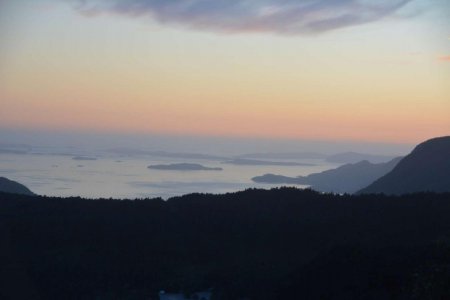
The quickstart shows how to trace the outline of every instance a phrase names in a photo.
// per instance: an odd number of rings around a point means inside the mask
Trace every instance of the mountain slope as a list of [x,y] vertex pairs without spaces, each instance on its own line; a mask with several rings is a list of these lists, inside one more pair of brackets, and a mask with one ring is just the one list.
[[374,193],[397,194],[411,193],[421,191],[432,191],[439,192],[450,191],[450,136],[446,136],[432,139],[419,144],[410,154],[401,160],[393,170],[358,192],[361,193]]
[[17,182],[8,179],[4,177],[0,177],[0,192],[29,195],[35,195],[34,193],[30,191],[27,187]]
[[347,193],[354,193],[371,182],[392,170],[401,158],[395,158],[388,162],[384,163],[374,164],[367,161],[363,161],[353,164],[347,164],[334,169],[323,171],[325,172],[311,174],[307,176],[291,177],[269,174],[252,178],[252,181],[264,183],[278,183],[310,185],[312,189],[324,192]]

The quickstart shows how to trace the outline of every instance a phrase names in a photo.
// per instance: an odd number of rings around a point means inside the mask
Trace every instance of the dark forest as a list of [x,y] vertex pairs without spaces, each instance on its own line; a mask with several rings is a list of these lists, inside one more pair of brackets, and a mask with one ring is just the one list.
[[450,193],[417,193],[400,196],[323,194],[310,190],[281,188],[267,191],[254,189],[223,195],[193,194],[169,199],[117,200],[106,199],[56,198],[0,194],[1,267],[1,299],[8,299],[156,299],[160,290],[188,293],[212,288],[214,299],[442,299],[450,296]]

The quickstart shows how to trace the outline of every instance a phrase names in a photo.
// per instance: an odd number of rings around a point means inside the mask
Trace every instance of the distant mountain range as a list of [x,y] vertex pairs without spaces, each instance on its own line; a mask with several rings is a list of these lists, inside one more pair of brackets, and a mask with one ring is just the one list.
[[289,159],[293,160],[316,159],[323,159],[328,162],[340,164],[355,163],[366,160],[372,163],[378,163],[387,162],[391,160],[397,156],[389,155],[380,155],[364,153],[352,152],[346,152],[328,155],[322,153],[312,152],[276,152],[272,153],[255,153],[240,155],[239,158],[252,159]]
[[321,153],[313,152],[268,152],[266,153],[252,153],[240,155],[239,158],[262,159],[290,159],[294,160],[299,159],[323,159],[327,158],[327,155]]
[[2,143],[0,141],[0,154],[26,154],[31,150],[31,146],[30,145],[22,144]]
[[149,156],[160,157],[171,158],[194,159],[217,160],[224,160],[228,157],[197,153],[174,152],[158,151],[149,151],[136,149],[126,148],[115,148],[113,149],[109,149],[108,152],[121,155],[128,156]]
[[91,161],[96,160],[98,159],[94,157],[82,156],[76,156],[71,159],[75,160],[86,161]]
[[282,161],[284,162],[278,161],[274,161],[260,160],[250,159],[238,158],[236,159],[228,160],[221,163],[228,164],[238,165],[257,166],[312,166],[315,164],[303,163],[296,162]]
[[[291,165],[297,162],[276,162],[273,164],[267,163],[267,161],[274,160],[300,160],[323,159],[329,162],[338,164],[353,163],[365,160],[374,163],[386,162],[394,158],[395,156],[380,155],[354,152],[346,152],[329,155],[315,152],[278,152],[256,153],[251,153],[226,157],[228,156],[215,155],[199,153],[179,152],[155,151],[151,151],[128,148],[116,148],[107,150],[107,151],[111,153],[127,156],[147,156],[171,158],[194,159],[225,161],[228,163],[243,165]],[[260,161],[257,163],[252,163],[252,161]]]
[[309,185],[312,189],[324,192],[347,193],[353,193],[366,186],[378,178],[386,174],[394,168],[401,158],[399,157],[388,162],[375,164],[365,161],[352,164],[346,164],[337,168],[318,173],[314,173],[307,176],[290,177],[271,174],[265,174],[265,175],[252,178],[253,181],[262,183],[291,184]]
[[422,191],[445,192],[450,191],[450,135],[444,137],[434,138],[420,144],[408,155],[399,162],[394,169],[377,180],[365,188],[359,191],[359,193],[374,193],[397,194],[412,193]]
[[[250,153],[230,156],[187,152],[177,152],[144,150],[124,147],[117,148],[107,149],[106,152],[117,154],[123,156],[144,156],[187,159],[206,160],[225,161],[241,165],[252,165],[252,163],[246,163],[246,160],[258,160],[262,161],[279,160],[291,160],[296,161],[321,159],[329,162],[338,164],[353,163],[365,160],[375,163],[387,162],[396,156],[381,155],[353,152],[346,152],[334,154],[326,154],[315,152],[282,152]],[[21,144],[0,143],[0,154],[37,154],[67,156],[72,156],[74,160],[95,160],[97,156],[87,153],[48,152],[46,149],[43,153],[42,149],[31,152],[33,146]],[[296,163],[287,162],[276,163],[276,164],[264,163],[264,165],[294,165]],[[262,163],[256,163],[253,165],[263,165]]]
[[190,163],[179,163],[175,164],[167,164],[151,165],[147,167],[150,169],[164,170],[181,171],[219,171],[223,170],[222,168],[218,167],[207,167],[200,164]]
[[35,195],[34,193],[25,186],[17,182],[10,180],[9,179],[4,177],[0,177],[0,192],[3,192],[16,194],[31,195],[29,196]]
[[326,161],[334,163],[355,163],[366,160],[372,163],[382,163],[387,162],[395,158],[394,156],[380,155],[362,153],[352,152],[343,152],[345,153],[340,153],[336,154],[326,157]]
[[[396,158],[384,163],[372,163],[366,160],[356,163],[346,164],[337,168],[318,173],[311,174],[307,176],[291,177],[269,174],[252,178],[255,182],[267,183],[308,185],[313,189],[324,192],[349,193],[368,193],[401,194],[426,191],[437,192],[450,192],[450,136],[445,136],[428,140],[418,145],[410,154],[403,158]],[[344,153],[326,159],[333,161],[339,161],[362,157],[360,153]],[[372,156],[372,160],[388,158],[380,156]]]

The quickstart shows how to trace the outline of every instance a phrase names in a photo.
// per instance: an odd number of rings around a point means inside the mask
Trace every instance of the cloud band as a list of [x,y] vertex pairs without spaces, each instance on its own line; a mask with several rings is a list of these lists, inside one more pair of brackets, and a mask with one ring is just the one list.
[[86,15],[94,15],[106,12],[133,17],[150,17],[161,23],[177,24],[196,29],[230,33],[239,32],[268,32],[280,34],[311,34],[324,32],[340,28],[373,22],[395,13],[412,0],[296,0],[74,0],[76,9]]

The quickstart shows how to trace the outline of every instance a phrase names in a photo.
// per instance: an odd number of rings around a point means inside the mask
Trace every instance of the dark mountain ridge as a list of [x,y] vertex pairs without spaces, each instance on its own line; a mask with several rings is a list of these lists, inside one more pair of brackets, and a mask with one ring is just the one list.
[[371,193],[402,194],[423,191],[446,192],[450,191],[450,136],[447,136],[430,139],[420,144],[408,155],[401,160],[391,171],[368,186],[359,191],[359,193]]

